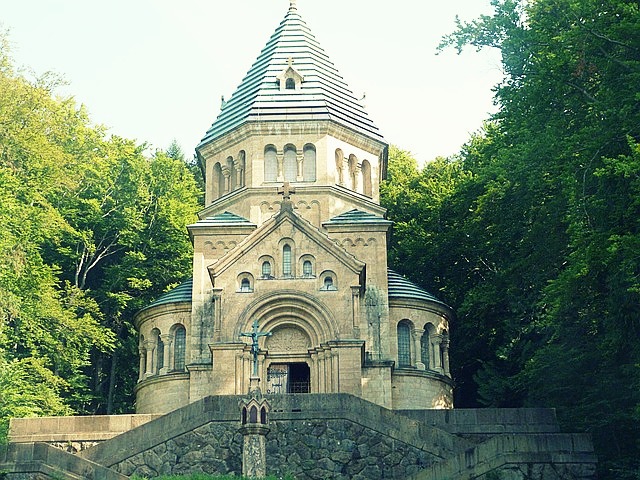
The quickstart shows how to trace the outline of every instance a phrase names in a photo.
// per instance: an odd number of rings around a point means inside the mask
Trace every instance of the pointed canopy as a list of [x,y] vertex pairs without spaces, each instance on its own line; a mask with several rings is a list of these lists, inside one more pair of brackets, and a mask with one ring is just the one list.
[[[200,147],[224,135],[245,122],[331,120],[374,139],[385,142],[382,136],[298,13],[295,2],[291,2],[288,12],[229,101],[224,105],[218,117],[200,142]],[[292,82],[286,89],[284,83],[288,78]]]

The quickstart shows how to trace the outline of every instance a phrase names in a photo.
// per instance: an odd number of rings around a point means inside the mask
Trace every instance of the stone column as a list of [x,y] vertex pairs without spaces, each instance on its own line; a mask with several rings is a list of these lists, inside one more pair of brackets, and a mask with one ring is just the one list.
[[255,390],[249,399],[245,399],[240,402],[241,416],[242,425],[238,431],[243,435],[242,470],[243,477],[256,479],[266,477],[267,472],[266,457],[266,436],[269,431],[268,422],[268,418],[270,406],[267,400],[262,397],[259,389]]
[[434,348],[434,369],[440,372],[440,373],[444,373],[442,362],[441,347],[442,335],[436,335],[433,342]]
[[146,371],[146,351],[142,345],[140,345],[139,348],[139,374],[138,381],[142,381],[144,378]]
[[163,356],[163,368],[158,373],[162,374],[168,373],[171,369],[172,365],[171,361],[173,356],[172,353],[173,353],[172,342],[173,336],[168,334],[159,335],[164,345]]
[[221,167],[221,169],[224,179],[224,192],[220,192],[220,196],[221,196],[230,191],[231,181],[231,173],[229,168],[226,165]]
[[282,151],[277,151],[276,155],[277,161],[277,181],[280,182],[284,181],[283,165],[284,159],[284,151],[280,150]]
[[449,359],[449,341],[448,337],[444,336],[442,342],[442,356],[443,370],[445,375],[450,376]]
[[145,341],[144,344],[146,351],[146,363],[145,378],[153,374],[153,362],[154,344],[150,341]]
[[421,355],[422,350],[421,345],[421,336],[424,330],[416,328],[415,327],[412,331],[415,355],[415,360],[414,364],[418,370],[425,370],[425,364],[422,362]]
[[214,342],[219,342],[221,339],[221,332],[222,304],[221,299],[222,293],[222,289],[213,289],[212,293],[212,297],[213,319],[214,327],[213,338]]
[[235,181],[236,189],[242,188],[243,184],[242,179],[243,175],[243,171],[240,159],[234,159],[234,168],[236,177]]
[[297,181],[303,181],[303,168],[304,154],[297,151],[296,155],[297,163]]
[[352,300],[352,310],[353,328],[353,332],[354,338],[360,338],[360,285],[351,286]]

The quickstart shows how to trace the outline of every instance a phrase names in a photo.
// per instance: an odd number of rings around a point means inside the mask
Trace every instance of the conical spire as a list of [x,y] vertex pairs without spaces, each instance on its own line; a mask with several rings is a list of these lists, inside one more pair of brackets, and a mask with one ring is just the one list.
[[288,12],[233,95],[224,106],[219,115],[200,143],[199,147],[222,136],[245,122],[332,120],[344,126],[377,140],[384,141],[382,136],[298,13],[295,0],[291,0]]

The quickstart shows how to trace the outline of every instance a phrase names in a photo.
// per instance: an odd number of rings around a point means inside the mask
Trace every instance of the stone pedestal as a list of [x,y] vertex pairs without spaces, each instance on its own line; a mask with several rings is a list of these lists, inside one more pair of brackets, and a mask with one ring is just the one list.
[[269,432],[268,419],[270,408],[269,402],[262,395],[259,386],[260,377],[251,377],[251,389],[249,398],[241,401],[239,405],[241,410],[241,426],[239,431],[243,436],[243,444],[242,473],[245,478],[262,478],[266,477],[266,436]]

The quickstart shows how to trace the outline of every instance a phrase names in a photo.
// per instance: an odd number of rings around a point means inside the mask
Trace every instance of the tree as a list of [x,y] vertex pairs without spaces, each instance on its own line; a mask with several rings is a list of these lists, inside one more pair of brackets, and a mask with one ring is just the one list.
[[[411,260],[409,269],[434,278],[432,290],[455,307],[459,316],[452,330],[452,362],[458,388],[457,405],[486,404],[500,406],[540,405],[557,407],[560,420],[567,429],[591,431],[600,457],[600,478],[637,478],[640,438],[636,427],[640,402],[640,349],[637,341],[640,268],[638,218],[640,110],[636,92],[640,91],[640,10],[636,1],[493,0],[494,13],[467,23],[458,21],[457,31],[443,39],[443,46],[500,48],[505,78],[496,88],[497,114],[462,149],[456,166],[463,175],[453,186],[445,179],[447,195],[435,206],[429,195],[409,207],[419,207],[394,235],[392,247]],[[397,214],[391,197],[389,208],[391,220]]]

